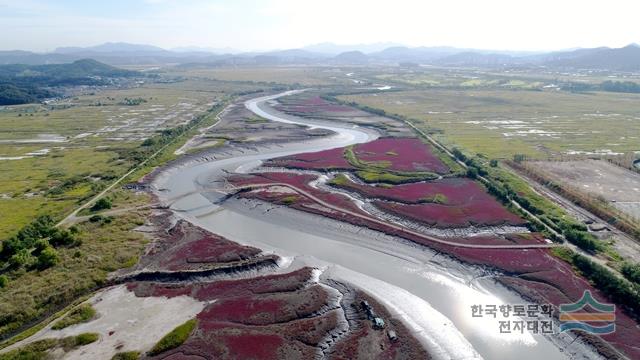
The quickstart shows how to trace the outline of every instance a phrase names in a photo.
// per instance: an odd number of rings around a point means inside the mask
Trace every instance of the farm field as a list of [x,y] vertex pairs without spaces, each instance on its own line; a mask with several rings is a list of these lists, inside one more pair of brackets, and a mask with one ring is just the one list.
[[527,166],[531,166],[538,169],[553,179],[559,184],[564,187],[568,186],[578,190],[594,198],[602,199],[610,205],[635,218],[640,220],[640,174],[628,170],[601,160],[548,162],[538,161],[527,162]]
[[129,155],[147,139],[156,135],[163,130],[186,124],[195,117],[205,113],[226,95],[215,87],[203,92],[197,88],[197,82],[179,83],[152,83],[125,89],[92,89],[79,92],[76,96],[45,104],[13,106],[0,108],[0,209],[3,215],[0,219],[0,234],[7,237],[39,214],[51,214],[58,218],[69,212],[82,200],[87,198],[128,170],[136,162]]
[[219,80],[223,82],[236,82],[235,86],[242,85],[242,83],[265,83],[291,85],[298,84],[305,86],[313,86],[334,85],[348,82],[349,80],[344,77],[344,70],[328,67],[298,66],[245,67],[190,67],[186,66],[178,69],[166,69],[167,74],[207,80]]
[[602,155],[637,151],[640,137],[640,113],[637,106],[640,95],[602,92],[580,93],[552,90],[531,91],[519,89],[502,89],[475,87],[471,86],[467,89],[431,88],[409,89],[391,92],[339,96],[341,100],[384,110],[388,113],[404,115],[414,120],[415,125],[424,130],[435,132],[434,136],[445,145],[460,147],[472,154],[480,153],[491,158],[508,159],[517,153],[533,158],[543,159],[568,155],[585,154]]

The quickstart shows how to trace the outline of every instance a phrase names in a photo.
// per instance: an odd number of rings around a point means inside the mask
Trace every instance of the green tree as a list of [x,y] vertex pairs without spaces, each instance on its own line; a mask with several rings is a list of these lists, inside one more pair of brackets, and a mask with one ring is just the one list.
[[37,260],[37,267],[42,270],[46,269],[57,264],[60,260],[56,250],[52,247],[48,247],[39,253]]
[[8,263],[11,268],[18,269],[22,267],[30,267],[34,264],[34,259],[29,250],[27,249],[21,249],[14,254],[9,258]]
[[91,209],[93,211],[98,211],[106,209],[111,209],[112,205],[112,203],[110,199],[106,198],[100,198],[100,199],[96,201],[96,202]]
[[625,262],[622,266],[621,271],[624,276],[631,281],[636,282],[634,283],[640,284],[640,264],[634,264],[627,262]]

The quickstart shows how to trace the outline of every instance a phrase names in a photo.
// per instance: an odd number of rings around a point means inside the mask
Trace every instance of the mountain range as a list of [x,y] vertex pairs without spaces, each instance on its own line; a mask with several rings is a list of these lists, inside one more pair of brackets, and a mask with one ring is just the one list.
[[101,45],[89,47],[67,47],[59,48],[49,53],[37,53],[25,51],[0,51],[0,64],[26,64],[33,65],[63,63],[89,58],[112,65],[139,64],[180,64],[187,66],[262,65],[301,64],[333,64],[344,65],[409,63],[442,66],[509,68],[510,67],[542,67],[560,69],[585,69],[630,72],[640,72],[640,48],[636,43],[620,48],[612,48],[604,47],[541,53],[468,49],[449,47],[408,47],[392,43],[387,43],[352,45],[338,45],[330,43],[317,44],[297,49],[288,49],[263,52],[239,52],[232,49],[213,49],[192,47],[169,50],[154,46],[124,43],[106,43]]

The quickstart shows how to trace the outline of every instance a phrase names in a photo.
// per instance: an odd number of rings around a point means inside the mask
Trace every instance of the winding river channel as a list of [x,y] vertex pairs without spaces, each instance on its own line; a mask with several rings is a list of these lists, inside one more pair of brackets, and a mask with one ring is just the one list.
[[295,143],[276,144],[255,149],[231,150],[204,161],[192,161],[166,170],[154,183],[161,200],[181,198],[170,206],[178,216],[237,242],[255,246],[283,257],[282,268],[306,265],[323,267],[325,277],[349,282],[368,292],[389,308],[390,312],[407,324],[435,358],[450,359],[542,359],[587,358],[595,357],[592,352],[576,342],[570,345],[572,339],[567,335],[550,338],[527,333],[499,334],[498,319],[471,317],[471,304],[493,305],[525,303],[518,296],[495,283],[487,272],[481,268],[464,265],[429,250],[399,239],[325,218],[267,204],[235,200],[220,202],[224,194],[210,190],[222,182],[228,172],[248,172],[260,165],[262,160],[304,152],[318,151],[373,140],[379,135],[368,129],[327,122],[312,121],[283,114],[268,106],[272,100],[292,93],[285,93],[253,99],[246,102],[245,106],[259,116],[274,121],[299,124],[331,130],[337,134],[330,137]]

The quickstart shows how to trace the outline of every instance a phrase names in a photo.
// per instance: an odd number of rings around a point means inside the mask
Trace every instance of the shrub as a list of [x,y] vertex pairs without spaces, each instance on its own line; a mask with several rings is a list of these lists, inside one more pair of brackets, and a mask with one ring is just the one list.
[[58,340],[54,339],[43,339],[45,340],[40,340],[11,351],[1,354],[0,355],[0,360],[36,360],[45,359],[48,351],[58,345]]
[[35,262],[35,260],[28,249],[21,249],[9,258],[8,263],[10,267],[14,269],[18,269],[24,267],[29,268],[33,266]]
[[52,233],[51,237],[49,238],[49,242],[51,245],[56,247],[61,246],[67,246],[75,244],[76,240],[75,235],[71,232],[67,230],[63,229],[55,229]]
[[467,171],[467,176],[470,178],[474,179],[478,177],[478,172],[477,168],[473,167],[469,167]]
[[94,342],[98,340],[99,338],[99,334],[95,333],[85,333],[77,335],[73,338],[76,346],[81,346],[89,344]]
[[92,206],[91,210],[94,211],[98,211],[107,209],[111,209],[112,205],[112,203],[110,199],[106,198],[100,198],[100,199],[96,201],[96,203]]
[[173,349],[179,346],[185,342],[195,327],[196,325],[196,320],[192,319],[177,327],[169,333],[162,338],[152,349],[149,353],[150,355],[154,356],[168,350]]
[[90,304],[82,304],[72,310],[63,318],[55,323],[52,327],[53,330],[59,330],[67,327],[73,325],[87,322],[91,320],[96,316],[96,312]]
[[9,281],[6,275],[0,275],[0,288],[4,288],[8,285]]
[[111,359],[112,360],[136,360],[140,358],[140,352],[134,351],[130,351],[128,352],[123,352],[115,354]]
[[41,251],[37,258],[37,262],[36,264],[39,269],[43,270],[55,265],[60,261],[57,251],[50,246]]
[[95,333],[86,333],[76,336],[67,337],[60,339],[46,339],[40,340],[11,351],[1,354],[0,355],[0,360],[42,360],[47,359],[50,357],[48,353],[52,349],[61,347],[66,352],[70,351],[78,347],[97,341],[99,337],[99,335]]
[[567,240],[582,249],[590,252],[594,252],[602,250],[602,246],[594,236],[586,232],[572,228],[567,228],[563,233]]
[[626,262],[622,265],[621,271],[624,276],[629,280],[638,284],[640,284],[640,264],[634,264]]
[[588,258],[575,252],[572,257],[572,262],[575,267],[600,290],[607,295],[611,300],[628,308],[633,313],[640,311],[640,294],[637,289],[630,282],[615,275],[605,267],[592,261]]

